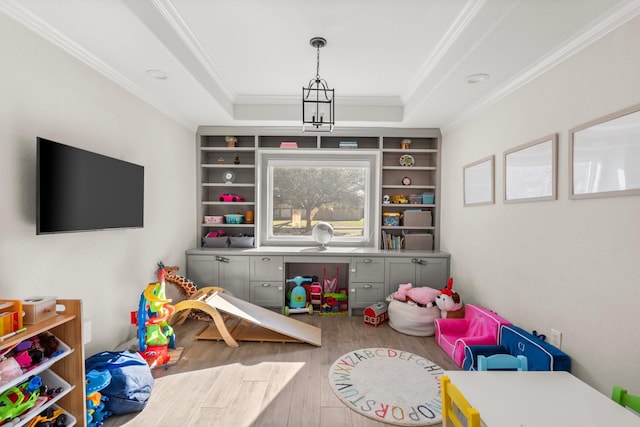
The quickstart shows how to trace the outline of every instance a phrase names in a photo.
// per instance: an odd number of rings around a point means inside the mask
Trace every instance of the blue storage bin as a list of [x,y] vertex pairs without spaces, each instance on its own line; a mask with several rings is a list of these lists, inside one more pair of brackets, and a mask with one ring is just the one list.
[[434,193],[430,193],[424,192],[426,193],[422,193],[422,203],[425,204],[434,204],[434,200],[435,196]]

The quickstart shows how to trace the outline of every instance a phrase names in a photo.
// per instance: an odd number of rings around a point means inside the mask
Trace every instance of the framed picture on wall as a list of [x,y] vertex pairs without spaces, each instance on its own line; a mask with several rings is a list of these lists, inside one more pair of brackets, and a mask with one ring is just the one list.
[[640,194],[640,104],[584,124],[569,131],[569,142],[570,198],[574,199],[583,198],[634,195]]
[[493,155],[463,166],[463,190],[464,206],[469,206],[494,204],[494,185],[495,157]]
[[540,201],[557,199],[557,153],[558,137],[556,133],[508,150],[504,154],[504,202]]

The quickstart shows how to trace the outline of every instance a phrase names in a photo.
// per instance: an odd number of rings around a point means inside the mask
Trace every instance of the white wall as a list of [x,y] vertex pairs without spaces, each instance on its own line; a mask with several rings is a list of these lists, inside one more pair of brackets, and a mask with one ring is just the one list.
[[[527,330],[536,330],[549,336],[551,327],[563,332],[562,349],[572,357],[573,373],[607,395],[615,384],[637,390],[640,383],[640,336],[637,331],[640,294],[640,196],[572,200],[568,199],[568,130],[585,122],[622,109],[640,102],[640,58],[638,47],[640,36],[640,18],[632,21],[519,90],[465,124],[444,132],[443,141],[441,247],[452,254],[452,271],[457,289],[466,301],[485,305]],[[503,151],[557,132],[559,136],[559,166],[558,201],[503,204]],[[462,167],[491,154],[496,156],[496,204],[489,206],[462,207]]]
[[[92,342],[86,346],[87,356],[98,351],[109,350],[135,335],[135,327],[129,324],[129,312],[137,309],[140,294],[148,283],[155,281],[156,263],[162,260],[167,264],[184,266],[184,250],[195,245],[195,134],[174,122],[99,74],[0,13],[0,49],[3,65],[0,69],[0,222],[0,298],[18,299],[39,294],[83,300],[84,317],[92,321]],[[145,228],[36,236],[35,231],[35,215],[36,136],[45,137],[60,142],[145,166]]]

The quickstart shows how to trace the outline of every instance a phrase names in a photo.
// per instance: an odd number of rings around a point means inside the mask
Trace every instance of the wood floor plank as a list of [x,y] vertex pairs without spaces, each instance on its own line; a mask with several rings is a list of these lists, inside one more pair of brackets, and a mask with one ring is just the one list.
[[360,415],[343,404],[331,390],[328,380],[329,368],[339,356],[360,348],[389,347],[411,352],[426,358],[446,369],[458,369],[453,362],[440,348],[432,337],[415,337],[396,332],[385,323],[376,328],[364,324],[362,317],[305,315],[296,315],[296,319],[322,329],[322,347],[301,343],[275,343],[241,342],[238,348],[228,347],[224,342],[195,340],[195,336],[201,331],[204,323],[189,318],[183,325],[176,325],[177,345],[185,348],[180,361],[167,369],[160,368],[152,371],[156,380],[151,398],[145,410],[139,413],[110,417],[105,420],[104,427],[126,426],[133,427],[195,426],[266,427],[380,427],[388,425]]

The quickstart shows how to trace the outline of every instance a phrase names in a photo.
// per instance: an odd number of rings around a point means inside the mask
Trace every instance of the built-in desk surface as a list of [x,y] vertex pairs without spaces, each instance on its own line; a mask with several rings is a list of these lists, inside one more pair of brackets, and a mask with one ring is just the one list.
[[288,246],[263,246],[258,248],[195,248],[187,250],[187,254],[226,253],[230,255],[253,255],[257,256],[266,255],[299,256],[320,256],[324,257],[341,256],[370,256],[393,257],[434,257],[449,258],[450,254],[446,252],[430,250],[400,250],[394,251],[363,247],[353,247],[329,246],[323,249],[317,246],[304,247]]

